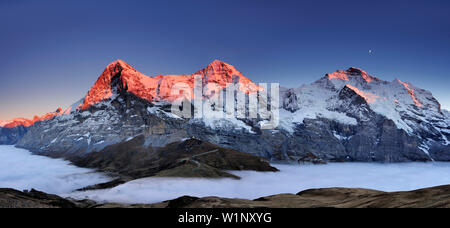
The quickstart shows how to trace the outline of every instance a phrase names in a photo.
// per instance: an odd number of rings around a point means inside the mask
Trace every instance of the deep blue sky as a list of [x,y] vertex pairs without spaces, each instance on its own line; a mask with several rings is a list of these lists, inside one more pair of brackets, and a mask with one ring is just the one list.
[[0,65],[1,69],[0,108],[0,119],[8,119],[19,116],[29,117],[51,111],[60,106],[66,106],[84,96],[108,63],[115,59],[123,59],[145,74],[190,74],[200,69],[216,58],[235,66],[248,77],[257,82],[280,82],[282,86],[295,87],[314,81],[326,73],[352,66],[363,68],[371,74],[386,80],[399,78],[431,91],[446,108],[450,108],[450,63],[450,1],[320,1],[263,1],[259,0],[181,1],[46,1],[2,0],[0,4]]

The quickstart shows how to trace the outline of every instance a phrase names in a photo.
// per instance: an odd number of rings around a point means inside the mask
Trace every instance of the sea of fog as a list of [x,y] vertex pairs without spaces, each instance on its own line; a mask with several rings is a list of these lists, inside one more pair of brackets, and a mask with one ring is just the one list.
[[143,203],[153,203],[176,198],[185,195],[201,197],[210,196],[217,196],[231,198],[239,198],[254,199],[265,196],[283,193],[297,193],[303,190],[314,188],[337,187],[353,187],[366,188],[387,191],[393,191],[414,190],[420,188],[450,184],[450,163],[414,163],[392,164],[344,163],[334,163],[326,165],[308,165],[304,166],[296,165],[274,165],[281,171],[276,173],[247,171],[237,171],[232,173],[241,177],[241,180],[226,179],[172,178],[147,178],[135,180],[108,190],[100,190],[74,193],[66,195],[79,199],[87,198],[100,202]]
[[80,188],[99,183],[108,182],[110,178],[100,173],[97,173],[90,169],[80,168],[70,164],[70,162],[60,159],[54,159],[43,156],[33,155],[27,150],[16,148],[13,146],[8,146],[0,145],[0,188],[13,188],[19,190],[28,190],[32,188],[49,193],[58,194],[68,193]]
[[28,151],[10,146],[0,146],[0,188],[13,188],[21,190],[34,188],[45,192],[58,194],[62,196],[83,199],[87,198],[100,202],[141,203],[153,203],[176,198],[185,195],[201,197],[208,196],[213,196],[254,199],[263,196],[284,193],[297,193],[302,190],[314,188],[337,187],[357,187],[388,191],[401,191],[450,184],[450,163],[413,163],[391,164],[363,163],[333,163],[325,165],[289,165],[273,164],[281,171],[274,173],[270,172],[234,171],[232,173],[241,177],[241,180],[227,179],[173,178],[147,178],[135,180],[111,189],[82,192],[73,192],[75,189],[111,180],[106,176],[89,169],[78,168],[63,160],[33,155]]

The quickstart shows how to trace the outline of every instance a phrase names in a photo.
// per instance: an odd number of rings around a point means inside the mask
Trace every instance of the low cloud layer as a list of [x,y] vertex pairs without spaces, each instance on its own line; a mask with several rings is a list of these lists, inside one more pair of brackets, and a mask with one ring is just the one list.
[[419,188],[450,184],[450,163],[413,163],[391,164],[357,163],[338,163],[318,166],[310,165],[303,166],[295,165],[274,165],[282,171],[275,173],[268,172],[238,171],[232,173],[242,177],[242,180],[226,179],[172,178],[148,178],[136,180],[116,187],[112,189],[83,192],[73,192],[73,190],[90,185],[108,181],[108,177],[89,169],[78,168],[63,160],[33,155],[28,151],[10,146],[0,146],[0,188],[14,188],[20,190],[35,188],[35,189],[64,196],[69,196],[81,199],[87,198],[101,202],[140,203],[153,203],[176,198],[185,195],[202,197],[207,196],[213,196],[254,199],[263,196],[284,193],[296,193],[302,190],[313,188],[336,187],[357,187],[389,191],[415,190]]
[[108,181],[111,179],[104,175],[94,172],[90,169],[79,168],[70,164],[69,162],[61,159],[54,159],[42,156],[32,155],[29,151],[11,146],[0,146],[0,188],[13,188],[19,190],[28,190],[32,188],[49,193],[58,194],[69,193],[76,189],[90,185]]
[[209,179],[163,178],[148,178],[136,180],[116,187],[112,189],[75,193],[67,195],[81,199],[86,198],[102,202],[141,203],[153,203],[176,198],[185,195],[202,197],[207,196],[216,196],[232,198],[242,198],[253,199],[264,196],[282,193],[297,193],[302,190],[313,188],[336,187],[357,187],[389,191],[413,190],[419,188],[450,184],[450,163],[414,163],[392,164],[343,163],[315,166],[311,165],[306,166],[292,165],[275,165],[282,171],[277,173],[267,173],[248,171],[232,172],[242,177],[242,180],[222,179],[213,180]]

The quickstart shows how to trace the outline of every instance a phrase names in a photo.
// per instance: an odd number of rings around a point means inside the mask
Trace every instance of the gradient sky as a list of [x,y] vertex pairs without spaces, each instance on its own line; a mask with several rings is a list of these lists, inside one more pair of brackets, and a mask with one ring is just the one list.
[[48,1],[2,0],[0,4],[0,120],[44,114],[60,106],[65,107],[83,97],[109,62],[119,58],[124,60],[146,75],[169,74],[190,74],[202,68],[215,59],[220,59],[233,65],[245,75],[256,82],[280,82],[282,86],[295,87],[315,81],[326,73],[353,66],[361,68],[374,75],[388,81],[398,78],[433,92],[444,108],[450,109],[450,1],[361,1],[265,1],[261,0],[219,1],[170,0],[160,1]]

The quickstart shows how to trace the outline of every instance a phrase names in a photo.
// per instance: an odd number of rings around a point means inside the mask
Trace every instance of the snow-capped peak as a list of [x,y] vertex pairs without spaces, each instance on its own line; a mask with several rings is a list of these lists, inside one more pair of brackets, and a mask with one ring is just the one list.
[[344,71],[345,70],[339,70],[333,73],[326,74],[326,76],[329,80],[333,80],[334,79],[347,81],[354,80],[362,80],[366,82],[366,83],[370,83],[373,81],[380,81],[380,79],[379,79],[368,74],[368,73],[361,69],[353,67],[350,67],[350,68]]
[[422,128],[427,128],[423,131],[429,131],[429,126],[425,127],[425,123],[431,123],[436,124],[437,128],[448,125],[442,121],[447,118],[442,114],[439,102],[433,96],[429,91],[421,89],[409,83],[397,79],[391,82],[380,80],[379,78],[372,76],[363,70],[352,67],[347,70],[339,70],[333,73],[327,74],[322,78],[310,85],[305,85],[296,90],[296,99],[290,99],[299,101],[297,105],[284,104],[285,107],[299,107],[296,112],[307,113],[314,107],[315,112],[309,116],[321,117],[317,113],[329,113],[330,119],[337,114],[330,115],[330,111],[335,111],[336,104],[339,104],[339,93],[343,90],[351,90],[365,100],[371,110],[393,121],[399,129],[403,129],[410,134],[423,130]]
[[0,127],[2,127],[7,124],[7,121],[4,121],[0,120]]
[[17,118],[7,121],[0,121],[0,127],[9,128],[13,128],[21,126],[28,127],[29,127],[35,124],[35,123],[53,118],[55,116],[64,114],[64,110],[60,108],[59,108],[54,112],[47,113],[41,116],[34,116],[34,118],[30,120],[31,119],[21,118]]
[[145,86],[148,85],[157,84],[157,79],[146,76],[142,74],[125,62],[121,60],[117,60],[109,64],[93,86],[86,95],[82,109],[86,109],[95,104],[101,101],[112,97],[115,92],[120,92],[116,90],[128,90],[135,93],[137,95],[150,100],[154,98],[155,96],[156,87],[148,88],[151,86]]
[[[215,60],[205,68],[193,74],[187,75],[160,75],[153,77],[142,74],[125,62],[121,60],[116,60],[108,65],[105,70],[100,76],[94,85],[86,95],[82,109],[86,109],[93,105],[111,97],[116,93],[124,90],[149,101],[172,101],[182,96],[186,96],[186,94],[177,94],[175,95],[171,92],[175,84],[182,83],[189,88],[194,88],[194,76],[198,75],[202,76],[203,85],[213,83],[219,85],[219,89],[226,88],[228,84],[238,82],[241,90],[247,93],[261,90],[261,88],[255,84],[249,79],[242,75],[234,66],[218,60]],[[189,100],[193,98],[193,91],[190,94]],[[212,87],[206,88],[211,89]]]

